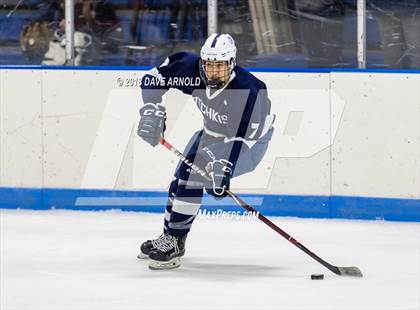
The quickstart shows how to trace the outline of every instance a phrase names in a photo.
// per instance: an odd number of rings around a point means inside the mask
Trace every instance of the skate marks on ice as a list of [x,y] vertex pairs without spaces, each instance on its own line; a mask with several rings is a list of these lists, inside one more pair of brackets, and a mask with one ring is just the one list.
[[231,263],[225,262],[228,260],[213,260],[190,257],[183,257],[181,260],[181,266],[175,269],[163,270],[149,270],[148,267],[150,260],[138,260],[140,265],[149,272],[142,273],[142,277],[149,277],[154,278],[157,273],[159,278],[165,274],[172,278],[175,274],[179,277],[184,277],[201,279],[206,278],[209,280],[222,280],[229,279],[231,280],[243,278],[263,278],[280,277],[287,270],[291,271],[283,266],[274,266],[258,264],[252,264],[244,262]]

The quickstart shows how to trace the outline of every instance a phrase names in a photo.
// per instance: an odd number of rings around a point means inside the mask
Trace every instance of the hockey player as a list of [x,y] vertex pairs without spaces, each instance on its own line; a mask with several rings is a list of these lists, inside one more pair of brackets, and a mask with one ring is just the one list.
[[[236,48],[233,38],[227,34],[211,34],[202,47],[200,56],[185,52],[175,54],[167,58],[160,66],[153,69],[144,76],[142,82],[142,96],[144,105],[140,110],[140,121],[137,134],[152,146],[156,146],[165,130],[166,111],[161,98],[169,88],[176,88],[187,94],[192,96],[204,119],[204,128],[194,134],[185,148],[184,155],[195,164],[205,169],[211,178],[211,182],[207,181],[184,163],[179,163],[170,186],[164,220],[163,232],[159,238],[145,241],[141,246],[139,258],[149,257],[152,261],[149,267],[153,269],[171,269],[180,266],[180,257],[184,255],[186,238],[200,206],[204,191],[220,200],[227,195],[226,191],[230,186],[230,178],[253,171],[264,156],[273,133],[274,115],[270,114],[271,105],[267,95],[266,84],[244,69],[236,65]],[[186,86],[172,81],[196,80],[197,76],[199,83]]]

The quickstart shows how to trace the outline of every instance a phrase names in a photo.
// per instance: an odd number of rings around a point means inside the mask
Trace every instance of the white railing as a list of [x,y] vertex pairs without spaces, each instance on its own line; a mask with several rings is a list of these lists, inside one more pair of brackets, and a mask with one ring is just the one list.
[[66,64],[69,65],[74,65],[74,55],[75,57],[74,48],[74,28],[75,30],[74,21],[74,0],[65,0],[65,40]]
[[358,68],[362,69],[366,68],[366,0],[358,0],[357,3],[357,50]]

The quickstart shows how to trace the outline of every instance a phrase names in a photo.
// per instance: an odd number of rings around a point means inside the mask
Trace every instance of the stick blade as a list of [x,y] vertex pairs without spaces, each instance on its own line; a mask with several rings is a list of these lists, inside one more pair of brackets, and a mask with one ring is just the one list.
[[343,276],[358,277],[363,277],[363,275],[359,268],[354,266],[350,267],[337,267],[340,273],[339,274]]

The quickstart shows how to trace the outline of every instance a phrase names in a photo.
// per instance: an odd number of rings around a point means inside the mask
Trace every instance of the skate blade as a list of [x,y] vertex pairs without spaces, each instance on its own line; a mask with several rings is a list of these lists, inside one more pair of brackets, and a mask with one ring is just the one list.
[[179,256],[169,261],[165,262],[152,260],[150,264],[149,265],[149,269],[154,270],[167,270],[174,269],[180,267],[181,264]]
[[149,257],[150,256],[141,252],[137,255],[138,260],[139,259],[148,259]]

